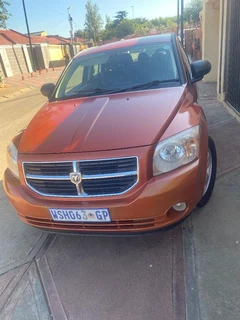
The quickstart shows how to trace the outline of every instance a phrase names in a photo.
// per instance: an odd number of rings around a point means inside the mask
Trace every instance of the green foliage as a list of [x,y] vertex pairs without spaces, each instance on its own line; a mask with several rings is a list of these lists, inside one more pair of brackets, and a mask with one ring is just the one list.
[[143,25],[144,23],[144,25],[148,23],[150,21],[146,18],[138,17],[140,18],[135,18],[134,20],[135,24],[139,25]]
[[111,24],[111,20],[110,16],[106,15],[106,26],[110,24]]
[[196,25],[200,22],[200,18],[199,16],[201,11],[203,7],[202,0],[192,0],[186,5],[184,13],[184,20],[188,22],[189,23],[193,23]]
[[177,17],[171,17],[163,18],[161,17],[150,20],[141,17],[133,19],[126,19],[127,13],[124,11],[119,11],[114,18],[116,19],[112,21],[107,15],[106,19],[106,23],[105,28],[102,34],[102,39],[107,40],[115,38],[123,38],[129,35],[134,34],[138,36],[145,36],[150,34],[151,29],[155,28],[158,33],[168,32],[172,32],[176,31],[177,23]]
[[128,12],[126,11],[119,11],[116,13],[115,20],[116,21],[118,21],[119,22],[127,18]]
[[6,1],[0,1],[0,28],[2,28],[6,29],[7,25],[6,27],[6,22],[11,15],[8,11],[7,8],[7,6],[10,6],[10,3]]
[[119,22],[116,28],[116,36],[119,38],[124,38],[125,36],[133,34],[135,31],[135,26],[133,21],[128,19],[123,19],[123,20]]
[[96,3],[92,3],[92,1],[90,0],[88,0],[85,6],[86,10],[85,23],[85,31],[88,36],[89,39],[93,39],[93,40],[95,44],[99,41],[101,33],[103,22],[99,12],[99,8]]
[[[107,14],[105,18],[106,23],[104,29],[102,29],[102,20],[99,13],[99,9],[97,5],[88,0],[86,6],[87,14],[86,12],[85,30],[79,30],[75,33],[80,37],[93,39],[95,44],[97,43],[100,38],[104,41],[116,38],[125,38],[129,35],[134,34],[137,36],[145,36],[151,34],[151,30],[158,33],[176,32],[177,26],[177,16],[169,17],[160,17],[150,20],[140,17],[133,19],[127,19],[128,13],[127,11],[118,11],[112,20]],[[202,9],[202,0],[191,0],[186,6],[184,16],[185,23],[199,23],[199,14]]]
[[86,31],[84,30],[78,29],[80,30],[76,30],[75,32],[75,36],[81,38],[86,39],[88,37]]

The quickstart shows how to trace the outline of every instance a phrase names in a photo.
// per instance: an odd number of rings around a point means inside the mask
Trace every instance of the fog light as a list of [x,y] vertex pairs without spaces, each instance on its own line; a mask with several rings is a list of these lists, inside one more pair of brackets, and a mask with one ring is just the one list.
[[184,202],[180,202],[182,203],[179,203],[173,206],[173,209],[176,211],[180,212],[185,210],[187,206],[188,205]]

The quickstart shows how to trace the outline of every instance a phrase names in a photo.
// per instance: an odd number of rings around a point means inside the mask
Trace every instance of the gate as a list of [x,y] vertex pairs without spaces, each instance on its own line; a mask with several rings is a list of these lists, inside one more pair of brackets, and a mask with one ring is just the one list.
[[240,113],[240,0],[231,0],[228,1],[230,8],[230,18],[229,20],[230,24],[228,56],[227,81],[226,100],[236,111]]

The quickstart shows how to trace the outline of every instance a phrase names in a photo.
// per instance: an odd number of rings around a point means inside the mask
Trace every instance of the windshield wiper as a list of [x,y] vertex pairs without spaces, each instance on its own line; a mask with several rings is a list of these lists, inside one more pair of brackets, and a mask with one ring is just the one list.
[[172,82],[177,82],[180,80],[178,79],[169,79],[167,80],[156,80],[145,83],[140,84],[129,88],[126,88],[125,91],[131,90],[142,89],[147,89],[152,87],[157,86],[161,84]]
[[128,91],[133,90],[142,89],[146,89],[166,83],[175,82],[179,81],[179,79],[169,79],[167,80],[156,80],[149,82],[140,84],[135,86],[119,89],[107,89],[98,87],[91,90],[89,90],[79,91],[79,94],[83,93],[85,97],[86,96],[90,96],[96,94],[102,94],[119,93]]
[[145,83],[142,83],[138,85],[130,87],[119,89],[118,88],[114,89],[109,89],[101,88],[99,87],[87,90],[83,90],[73,91],[72,94],[67,95],[64,97],[60,99],[55,99],[58,100],[63,100],[76,98],[93,96],[95,95],[120,93],[129,91],[133,90],[144,89],[149,89],[149,88],[158,86],[162,84],[173,82],[177,82],[180,80],[178,79],[170,79],[168,80],[156,80]]
[[82,96],[86,97],[98,94],[103,94],[119,92],[120,91],[119,89],[115,89],[111,90],[112,89],[106,89],[98,87],[99,88],[95,88],[88,90],[83,90],[75,91],[73,95],[76,96],[80,97]]

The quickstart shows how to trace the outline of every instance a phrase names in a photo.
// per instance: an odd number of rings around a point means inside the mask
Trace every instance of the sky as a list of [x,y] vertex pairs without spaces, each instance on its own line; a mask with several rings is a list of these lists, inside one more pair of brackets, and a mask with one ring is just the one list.
[[[26,7],[29,23],[30,32],[43,31],[41,30],[47,31],[48,34],[57,34],[65,37],[69,37],[69,25],[67,13],[67,8],[72,6],[70,13],[73,19],[73,26],[74,30],[81,29],[84,27],[85,13],[85,6],[86,0],[25,0]],[[177,0],[122,0],[118,1],[110,0],[95,0],[100,9],[100,13],[104,21],[106,14],[113,18],[117,11],[126,10],[129,14],[129,18],[133,17],[132,5],[134,9],[134,17],[145,17],[149,19],[160,17],[173,16],[177,14]],[[8,0],[11,5],[9,9],[12,16],[7,22],[7,28],[16,30],[23,33],[27,33],[22,4],[22,0]]]

